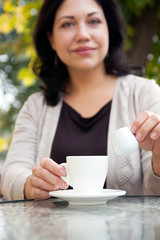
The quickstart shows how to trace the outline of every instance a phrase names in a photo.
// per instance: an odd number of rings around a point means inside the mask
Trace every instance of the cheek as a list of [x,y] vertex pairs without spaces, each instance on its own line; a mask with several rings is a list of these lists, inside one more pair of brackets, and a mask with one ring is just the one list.
[[64,52],[68,50],[69,50],[70,47],[72,42],[70,37],[62,34],[59,34],[55,40],[55,44],[56,50],[61,52],[64,51]]
[[55,50],[58,56],[61,60],[62,62],[66,63],[66,58],[67,60],[70,56],[69,53],[70,55],[70,51],[71,47],[69,39],[65,37],[61,37],[59,38],[58,38],[55,45],[56,45],[56,50]]
[[60,48],[58,47],[62,46],[60,47],[65,48],[68,46],[72,43],[72,34],[68,34],[61,33],[57,34],[56,33],[55,39],[55,43],[56,47]]
[[107,29],[103,27],[102,28],[95,32],[94,37],[95,37],[95,41],[102,47],[104,48],[108,48],[109,42],[109,34]]
[[109,36],[108,27],[107,26],[102,29],[103,35],[101,37],[101,41],[103,41],[108,47],[109,43]]
[[107,30],[105,28],[103,32],[104,33],[102,37],[102,41],[106,42],[106,44],[109,44],[109,34]]
[[103,35],[104,36],[98,37],[97,36],[97,41],[101,47],[103,49],[104,49],[108,50],[109,46],[109,38],[108,37]]

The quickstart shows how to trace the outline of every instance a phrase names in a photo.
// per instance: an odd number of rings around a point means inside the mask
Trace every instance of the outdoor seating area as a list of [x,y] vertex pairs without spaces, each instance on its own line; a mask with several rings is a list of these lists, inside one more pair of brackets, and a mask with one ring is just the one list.
[[0,0],[0,7],[0,240],[160,240],[160,235],[160,56],[160,0],[57,0]]

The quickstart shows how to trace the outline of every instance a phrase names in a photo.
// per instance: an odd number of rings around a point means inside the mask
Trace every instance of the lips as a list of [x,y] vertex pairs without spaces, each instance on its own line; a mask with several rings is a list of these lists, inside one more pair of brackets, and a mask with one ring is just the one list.
[[91,54],[91,53],[96,49],[92,47],[88,47],[84,46],[86,47],[79,47],[74,50],[74,51],[76,54],[84,56],[87,55]]

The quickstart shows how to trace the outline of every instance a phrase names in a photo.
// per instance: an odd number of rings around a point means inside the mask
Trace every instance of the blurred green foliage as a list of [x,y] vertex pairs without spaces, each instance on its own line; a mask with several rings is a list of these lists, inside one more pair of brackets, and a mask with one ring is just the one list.
[[[135,18],[140,17],[143,12],[145,8],[149,7],[158,10],[154,13],[157,14],[158,22],[158,30],[157,34],[153,37],[152,41],[153,41],[152,49],[148,56],[148,59],[147,64],[145,70],[145,76],[150,79],[155,79],[160,86],[160,0],[131,0],[133,1],[127,0],[117,0],[117,1],[121,7],[122,10],[124,15],[127,22],[127,33],[128,37],[126,43],[126,50],[130,50],[130,48],[134,47],[131,40],[134,35],[136,32],[136,30],[133,25],[133,22]],[[152,23],[151,22],[149,27],[147,28],[152,27]]]

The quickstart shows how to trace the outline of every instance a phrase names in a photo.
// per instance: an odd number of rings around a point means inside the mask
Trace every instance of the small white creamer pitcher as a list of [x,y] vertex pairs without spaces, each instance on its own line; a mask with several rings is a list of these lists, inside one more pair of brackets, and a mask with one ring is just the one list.
[[115,131],[110,135],[110,139],[115,153],[119,156],[125,157],[126,156],[131,153],[136,151],[138,148],[138,143],[134,135],[128,127],[124,127]]

